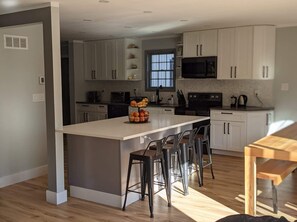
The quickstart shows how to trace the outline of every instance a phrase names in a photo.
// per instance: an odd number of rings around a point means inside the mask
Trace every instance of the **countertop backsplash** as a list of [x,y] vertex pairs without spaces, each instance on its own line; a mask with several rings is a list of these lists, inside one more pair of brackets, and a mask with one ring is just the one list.
[[[186,98],[188,92],[223,92],[223,106],[230,106],[230,97],[233,95],[238,97],[239,95],[244,94],[248,96],[248,106],[261,106],[261,103],[257,99],[255,95],[255,90],[258,90],[259,96],[265,107],[269,107],[273,106],[273,80],[226,80],[206,79],[196,80],[191,79],[187,80],[176,80],[176,89],[182,89]],[[145,91],[144,81],[133,82],[125,81],[127,82],[119,81],[98,81],[97,84],[98,90],[104,90],[104,93],[102,95],[102,100],[107,101],[110,99],[110,91],[130,91],[132,97],[134,94],[133,89],[136,89],[137,96],[146,96],[150,99],[155,92],[151,91]],[[165,92],[161,90],[160,92],[160,96],[164,100],[161,102],[167,102],[171,95],[174,95],[174,102],[177,103],[176,92]]]

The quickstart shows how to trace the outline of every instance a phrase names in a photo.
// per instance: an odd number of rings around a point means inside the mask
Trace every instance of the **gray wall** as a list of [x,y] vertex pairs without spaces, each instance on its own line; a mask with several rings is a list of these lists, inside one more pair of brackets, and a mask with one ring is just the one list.
[[[276,34],[276,73],[274,83],[275,111],[275,120],[279,121],[284,120],[290,120],[297,121],[297,86],[297,75],[296,71],[297,59],[297,27],[290,27],[288,28],[278,28]],[[289,91],[281,91],[281,83],[289,83]]]
[[[45,94],[45,86],[39,84],[39,76],[44,75],[43,46],[43,31],[42,24],[32,24],[6,28],[0,28],[0,53],[1,57],[0,62],[0,151],[0,178],[9,175],[24,171],[30,169],[39,167],[47,164],[46,127],[46,121],[45,102],[32,102],[32,95],[37,93],[40,94]],[[29,50],[4,49],[3,34],[28,36]]]

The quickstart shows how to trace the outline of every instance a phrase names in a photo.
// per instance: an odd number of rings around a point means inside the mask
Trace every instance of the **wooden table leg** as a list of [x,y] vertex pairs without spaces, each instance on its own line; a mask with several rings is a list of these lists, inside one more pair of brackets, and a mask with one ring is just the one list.
[[255,215],[256,213],[256,193],[257,189],[256,184],[256,157],[254,156],[247,155],[247,149],[251,149],[247,147],[245,149],[245,212],[246,214]]

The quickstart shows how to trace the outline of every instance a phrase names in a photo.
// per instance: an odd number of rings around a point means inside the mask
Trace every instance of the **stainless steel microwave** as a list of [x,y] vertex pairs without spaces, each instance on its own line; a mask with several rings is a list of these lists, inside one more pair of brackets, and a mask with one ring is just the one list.
[[211,57],[203,57],[187,58],[183,58],[182,61],[182,77],[185,78],[216,78],[217,76],[217,59],[216,55]]

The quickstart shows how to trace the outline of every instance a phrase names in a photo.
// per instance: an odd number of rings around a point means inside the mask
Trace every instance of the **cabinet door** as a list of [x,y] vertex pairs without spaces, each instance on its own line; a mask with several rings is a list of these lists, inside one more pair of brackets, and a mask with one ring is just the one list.
[[85,42],[84,45],[84,72],[85,80],[96,80],[97,76],[96,63],[96,43],[94,42]]
[[96,60],[97,66],[97,79],[101,80],[105,80],[107,79],[106,72],[106,44],[102,41],[98,41],[96,44],[96,54],[97,62]]
[[198,37],[198,32],[187,32],[183,34],[183,57],[197,57],[199,54],[199,48],[198,41],[199,35]]
[[254,29],[254,34],[253,57],[253,78],[256,79],[273,79],[274,77],[274,73],[275,51],[275,27],[273,26],[255,26]]
[[86,113],[84,112],[78,111],[80,112],[77,112],[76,124],[77,123],[81,123],[86,122]]
[[247,27],[242,27],[236,28],[235,37],[235,45],[234,62],[235,66],[233,71],[233,78],[238,79],[252,79],[252,63],[253,41],[253,28],[254,27],[251,26]]
[[245,122],[228,122],[227,125],[227,129],[226,129],[228,136],[227,135],[228,140],[227,145],[228,143],[228,151],[237,151],[242,152],[244,151],[244,147],[246,144],[246,126]]
[[120,40],[115,40],[115,44],[116,50],[114,57],[115,61],[115,70],[114,79],[119,80],[123,80],[127,79],[125,77],[125,58],[124,43],[125,45],[124,39],[118,39]]
[[217,56],[218,38],[218,31],[216,30],[209,30],[205,31],[200,31],[199,34],[199,56]]
[[210,136],[210,144],[211,148],[223,150],[226,150],[227,148],[227,141],[226,122],[222,121],[211,121]]
[[269,27],[265,27],[266,32],[265,45],[265,58],[264,58],[266,66],[266,79],[274,79],[275,65],[274,67],[275,61],[275,47],[276,35],[276,31],[274,26],[267,26]]
[[232,79],[234,74],[234,61],[235,41],[235,28],[229,28],[227,29],[219,29],[218,34],[218,71],[217,78],[220,79]]
[[105,41],[106,53],[106,79],[109,80],[114,80],[115,78],[115,71],[116,67],[115,62],[116,62],[114,58],[116,54],[116,45],[114,40],[107,40]]
[[105,119],[107,118],[106,115],[107,114],[95,112],[88,112],[87,114],[88,122],[93,121],[95,121]]

